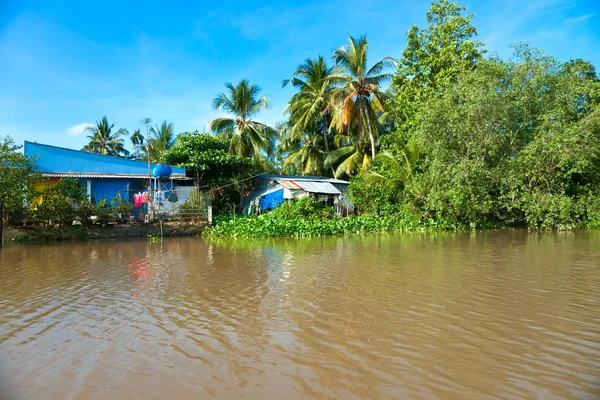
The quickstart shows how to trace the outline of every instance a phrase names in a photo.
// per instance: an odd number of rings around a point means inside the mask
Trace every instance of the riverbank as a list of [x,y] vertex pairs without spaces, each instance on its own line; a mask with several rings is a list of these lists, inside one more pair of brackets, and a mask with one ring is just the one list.
[[[51,241],[103,239],[118,238],[131,238],[153,236],[161,236],[161,227],[160,223],[151,223],[149,224],[130,224],[75,226],[53,227],[31,227],[9,228],[4,231],[3,236],[4,242],[16,242],[21,243]],[[162,224],[162,233],[166,237],[199,235],[205,230],[208,224],[204,221],[170,221]]]
[[462,223],[451,218],[432,218],[413,212],[398,212],[387,215],[366,214],[341,218],[336,215],[333,209],[308,200],[302,200],[294,203],[285,203],[271,212],[257,216],[241,217],[222,217],[214,219],[214,225],[204,231],[203,235],[207,237],[226,238],[304,237],[354,234],[364,234],[390,232],[423,231],[456,231],[483,230],[499,228],[523,228],[531,230],[551,230],[568,231],[578,229],[600,229],[600,218],[589,218],[576,224],[565,224],[544,228],[482,220],[475,223]]
[[[340,218],[331,207],[325,207],[308,199],[292,203],[285,203],[271,212],[257,216],[243,217],[225,217],[216,218],[213,226],[204,232],[204,236],[222,238],[226,237],[239,238],[292,237],[306,237],[351,234],[372,233],[417,230],[451,230],[468,229],[470,226],[460,226],[447,221],[436,221],[424,218],[416,214],[396,214],[383,216],[370,214]],[[471,228],[490,228],[495,227],[491,225]]]

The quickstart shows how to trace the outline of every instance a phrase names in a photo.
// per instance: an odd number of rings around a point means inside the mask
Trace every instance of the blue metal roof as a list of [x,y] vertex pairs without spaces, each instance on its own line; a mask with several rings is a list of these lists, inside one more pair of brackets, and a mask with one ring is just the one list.
[[266,174],[260,174],[259,178],[275,181],[296,181],[298,182],[303,181],[320,182],[324,182],[344,184],[348,185],[350,183],[347,181],[338,179],[316,176],[302,176],[282,175],[270,174],[264,173]]
[[[25,141],[24,146],[24,155],[39,157],[37,164],[40,172],[60,173],[99,174],[112,174],[121,175],[125,174],[134,175],[148,175],[148,166],[147,162],[127,159],[126,158],[103,155],[70,149],[48,145]],[[182,176],[187,172],[184,168],[172,167],[172,174]],[[151,169],[155,167],[158,164],[151,164]]]

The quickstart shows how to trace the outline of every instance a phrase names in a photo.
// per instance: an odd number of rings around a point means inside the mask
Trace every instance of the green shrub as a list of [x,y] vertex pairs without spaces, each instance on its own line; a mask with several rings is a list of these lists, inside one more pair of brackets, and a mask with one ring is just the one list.
[[204,232],[205,236],[212,237],[254,238],[275,237],[304,237],[330,235],[338,235],[360,233],[372,233],[420,229],[427,230],[455,229],[460,228],[450,220],[442,220],[422,219],[418,214],[406,212],[398,212],[392,215],[380,216],[372,214],[366,214],[344,218],[335,218],[333,208],[311,202],[310,198],[296,202],[285,203],[271,212],[257,216],[243,217],[220,217],[215,219],[215,225]]

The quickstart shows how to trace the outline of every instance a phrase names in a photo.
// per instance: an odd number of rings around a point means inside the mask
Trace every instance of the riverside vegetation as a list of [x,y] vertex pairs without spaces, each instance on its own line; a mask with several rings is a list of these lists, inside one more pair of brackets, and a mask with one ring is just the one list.
[[[350,38],[349,46],[334,51],[333,65],[328,65],[324,57],[306,60],[285,84],[291,84],[298,89],[286,108],[290,119],[281,125],[278,152],[283,172],[350,178],[349,194],[363,214],[353,218],[339,219],[318,215],[296,216],[293,205],[264,216],[221,221],[207,235],[245,237],[268,236],[297,236],[412,229],[466,229],[510,226],[537,229],[600,228],[600,83],[593,65],[581,58],[563,62],[525,44],[514,45],[514,57],[506,60],[486,56],[484,44],[476,40],[477,32],[463,6],[443,0],[434,2],[427,16],[428,26],[422,29],[415,26],[408,32],[406,47],[398,61],[385,59],[367,68],[367,38]],[[392,82],[385,92],[379,86],[388,80]],[[387,73],[393,65],[396,73]]]
[[[575,57],[565,62],[523,43],[514,45],[514,55],[507,59],[487,55],[485,45],[477,39],[477,30],[465,7],[447,0],[433,1],[424,27],[413,26],[408,32],[405,47],[397,60],[389,57],[370,63],[368,38],[348,36],[348,44],[335,50],[331,57],[317,55],[302,62],[282,85],[296,90],[283,112],[287,119],[272,127],[258,121],[260,112],[269,107],[268,99],[248,79],[226,84],[225,91],[214,98],[213,107],[228,115],[209,122],[206,132],[185,132],[174,137],[174,126],[166,122],[149,129],[150,118],[143,122],[152,135],[144,150],[144,136],[137,130],[131,137],[134,153],[124,149],[126,129],[115,130],[105,117],[90,129],[88,151],[160,161],[185,167],[202,190],[213,195],[214,215],[229,214],[244,194],[243,179],[260,172],[337,177],[350,180],[349,195],[362,214],[345,219],[334,218],[329,211],[310,209],[302,202],[259,217],[239,218],[220,217],[206,235],[246,237],[267,236],[297,236],[406,229],[465,229],[496,227],[526,227],[532,229],[600,228],[600,81],[592,63]],[[14,192],[27,190],[22,184],[2,185],[2,209],[15,216],[25,196]],[[14,152],[6,152],[7,141],[1,156],[14,161]],[[11,168],[12,163],[4,163],[0,168]],[[21,160],[24,166],[32,161]]]

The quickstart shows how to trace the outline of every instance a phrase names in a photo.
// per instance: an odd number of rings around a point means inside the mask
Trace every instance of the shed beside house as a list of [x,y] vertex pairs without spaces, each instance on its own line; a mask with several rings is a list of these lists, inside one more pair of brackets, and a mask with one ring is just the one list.
[[342,180],[323,177],[279,175],[265,174],[261,174],[253,179],[250,184],[252,192],[244,198],[243,205],[243,214],[251,214],[257,210],[266,211],[278,207],[283,201],[296,199],[309,196],[313,197],[317,201],[325,202],[330,205],[335,206],[340,214],[345,215],[354,211],[354,207],[344,194],[350,182]]

